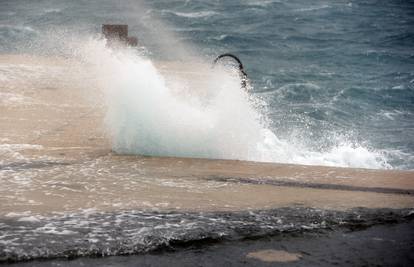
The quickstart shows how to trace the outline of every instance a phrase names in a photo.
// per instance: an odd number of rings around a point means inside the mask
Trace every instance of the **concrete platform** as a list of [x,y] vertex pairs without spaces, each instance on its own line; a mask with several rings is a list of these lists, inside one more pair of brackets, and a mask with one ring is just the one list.
[[[161,249],[192,248],[194,243],[202,243],[202,254],[191,249],[153,259],[153,255],[96,260],[83,258],[73,262],[57,261],[20,263],[24,266],[76,266],[128,266],[137,262],[149,265],[174,261],[176,265],[194,265],[201,254],[207,266],[225,262],[231,265],[267,266],[281,259],[293,258],[292,266],[327,265],[338,263],[345,265],[372,263],[384,264],[412,262],[406,251],[393,250],[385,259],[375,260],[377,247],[365,247],[382,229],[356,233],[362,239],[345,237],[346,231],[379,224],[404,223],[384,230],[398,235],[397,242],[387,236],[386,245],[378,247],[382,250],[392,247],[390,242],[409,249],[413,247],[412,241],[407,248],[407,236],[411,234],[414,203],[414,171],[356,169],[226,160],[135,156],[114,154],[103,124],[105,109],[96,81],[81,63],[59,58],[42,58],[18,55],[1,55],[0,63],[0,263],[40,259],[139,254]],[[333,246],[335,251],[346,251],[356,245],[361,246],[365,255],[341,253],[326,255],[323,249]],[[302,233],[318,233],[333,229],[333,235],[310,238]],[[177,68],[176,76],[196,75],[185,69]],[[210,241],[218,242],[233,241],[205,250]],[[248,243],[240,240],[271,237],[267,242],[262,239]],[[226,259],[227,252],[234,256],[233,261]],[[165,63],[161,63],[160,70],[169,69]],[[291,240],[292,235],[300,235],[302,239]],[[392,261],[395,256],[402,257],[399,261]]]
[[[342,210],[357,207],[382,208],[414,208],[414,172],[339,168],[221,160],[177,158],[163,158],[119,155],[113,154],[103,126],[104,107],[99,103],[99,91],[94,87],[94,80],[81,72],[77,62],[52,58],[38,58],[8,55],[0,57],[0,65],[4,71],[6,67],[22,69],[19,77],[5,79],[0,85],[3,102],[0,106],[0,164],[2,186],[0,190],[0,216],[12,212],[31,211],[35,213],[45,213],[64,210],[69,211],[94,208],[100,210],[109,210],[149,208],[214,211],[256,209],[295,206]],[[33,66],[42,70],[30,71]]]

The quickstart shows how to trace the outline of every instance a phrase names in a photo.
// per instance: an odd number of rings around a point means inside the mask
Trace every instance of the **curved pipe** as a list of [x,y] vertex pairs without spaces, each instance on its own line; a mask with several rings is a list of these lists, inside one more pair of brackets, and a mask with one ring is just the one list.
[[246,89],[247,89],[247,75],[245,71],[244,72],[244,67],[240,59],[236,56],[230,53],[226,53],[218,56],[213,62],[214,65],[221,59],[225,57],[229,57],[236,61],[238,64],[238,68],[240,72],[241,76],[241,83],[243,88]]

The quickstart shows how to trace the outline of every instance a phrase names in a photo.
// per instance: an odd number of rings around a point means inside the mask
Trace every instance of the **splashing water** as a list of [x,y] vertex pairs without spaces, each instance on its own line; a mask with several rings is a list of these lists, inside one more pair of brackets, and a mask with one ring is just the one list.
[[[240,89],[240,82],[238,76],[233,73],[217,69],[206,68],[209,72],[196,83],[201,87],[175,91],[167,85],[166,79],[157,69],[151,61],[130,50],[124,50],[115,52],[105,48],[102,44],[98,44],[100,48],[96,55],[98,72],[104,78],[103,83],[108,102],[108,110],[106,118],[107,127],[113,139],[113,149],[119,153],[143,154],[148,155],[217,158],[260,160],[261,156],[258,146],[263,140],[264,129],[261,123],[261,116],[251,105],[247,92]],[[175,83],[175,88],[186,87],[184,83]]]
[[[95,66],[96,74],[100,77],[105,94],[107,107],[106,126],[111,137],[114,151],[118,153],[164,156],[231,159],[336,166],[374,168],[391,168],[384,155],[357,144],[351,144],[343,140],[338,140],[337,145],[325,151],[314,151],[310,148],[296,145],[294,140],[281,140],[267,126],[264,106],[261,101],[240,88],[239,76],[233,71],[223,68],[212,69],[207,63],[182,63],[188,70],[184,74],[184,80],[174,80],[141,53],[130,49],[113,50],[106,47],[103,41],[93,40],[83,48],[83,53],[89,62]],[[188,69],[197,69],[200,75],[195,78]]]

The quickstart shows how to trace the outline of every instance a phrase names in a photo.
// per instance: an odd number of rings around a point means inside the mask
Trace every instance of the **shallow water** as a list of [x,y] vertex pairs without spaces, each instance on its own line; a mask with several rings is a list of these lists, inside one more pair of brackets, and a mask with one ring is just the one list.
[[299,236],[290,237],[289,235],[283,235],[270,238],[227,242],[217,244],[212,241],[190,244],[186,247],[171,248],[143,255],[102,258],[82,258],[70,261],[61,260],[47,261],[39,261],[16,264],[15,266],[128,266],[134,265],[147,266],[194,266],[202,262],[204,266],[213,267],[218,265],[235,266],[272,266],[276,264],[281,264],[289,266],[307,266],[311,265],[326,266],[338,265],[345,266],[359,266],[368,263],[374,263],[380,266],[391,266],[396,265],[411,266],[413,261],[411,254],[414,244],[411,237],[413,222],[409,223],[393,225],[381,225],[353,232],[346,230],[340,231],[326,235],[320,233],[306,233]]
[[211,242],[250,239],[284,234],[293,235],[308,232],[342,228],[357,229],[388,222],[404,222],[409,218],[410,210],[381,210],[357,209],[347,212],[322,211],[317,209],[291,208],[249,212],[224,212],[218,213],[204,212],[200,213],[158,212],[135,211],[108,213],[90,212],[62,214],[56,213],[49,216],[27,216],[15,221],[14,216],[18,217],[22,214],[10,214],[8,219],[2,220],[0,227],[4,232],[0,240],[0,262],[10,262],[35,259],[72,258],[83,256],[98,256],[125,255],[144,253],[169,248],[182,247]]

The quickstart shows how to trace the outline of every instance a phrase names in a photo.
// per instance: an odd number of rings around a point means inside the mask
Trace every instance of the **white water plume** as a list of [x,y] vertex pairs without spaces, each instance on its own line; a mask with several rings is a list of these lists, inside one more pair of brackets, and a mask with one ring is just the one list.
[[240,88],[240,81],[238,75],[221,69],[213,69],[206,67],[201,63],[189,63],[185,67],[186,71],[182,72],[184,78],[188,75],[192,75],[189,71],[192,67],[205,68],[209,73],[197,73],[199,81],[191,83],[200,87],[183,89],[187,84],[175,81],[173,88],[168,86],[168,82],[151,61],[132,51],[124,50],[115,52],[106,48],[101,42],[96,42],[91,52],[96,56],[92,59],[97,67],[97,72],[102,78],[102,84],[107,97],[108,112],[106,118],[106,122],[113,141],[113,149],[119,153],[143,154],[149,155],[239,159],[260,160],[260,152],[258,146],[263,140],[264,129],[261,123],[261,115],[254,109],[247,93]]
[[380,168],[389,168],[384,156],[378,152],[372,151],[364,147],[343,142],[327,151],[314,151],[308,148],[294,145],[294,140],[280,140],[266,125],[264,116],[258,105],[259,100],[252,97],[241,88],[239,76],[233,72],[222,68],[212,69],[209,64],[191,62],[179,64],[166,63],[169,67],[162,69],[163,63],[155,64],[139,53],[130,49],[113,50],[106,47],[103,41],[91,41],[84,50],[90,63],[96,67],[96,73],[101,79],[107,103],[106,125],[112,139],[113,150],[118,153],[164,156],[231,159],[351,167]]

